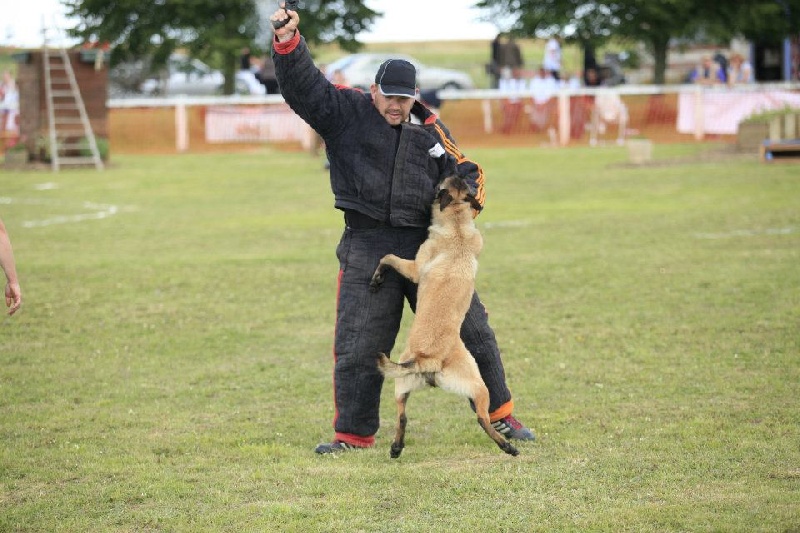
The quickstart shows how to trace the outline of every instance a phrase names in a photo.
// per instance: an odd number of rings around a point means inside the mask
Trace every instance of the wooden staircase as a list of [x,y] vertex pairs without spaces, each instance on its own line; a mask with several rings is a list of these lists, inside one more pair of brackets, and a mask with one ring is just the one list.
[[[43,48],[43,62],[48,119],[50,155],[52,170],[57,172],[64,166],[93,166],[98,170],[102,170],[104,166],[80,90],[69,57],[65,48],[49,49],[46,42]],[[88,149],[90,156],[73,154],[84,152]]]

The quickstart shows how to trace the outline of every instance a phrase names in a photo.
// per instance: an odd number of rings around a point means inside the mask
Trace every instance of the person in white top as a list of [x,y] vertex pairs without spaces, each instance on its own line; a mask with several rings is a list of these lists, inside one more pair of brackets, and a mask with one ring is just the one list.
[[557,94],[559,87],[558,81],[553,77],[551,72],[542,66],[532,79],[530,83],[530,87],[535,103],[545,103],[551,98]]
[[0,128],[4,131],[9,131],[16,132],[17,127],[16,122],[16,118],[19,112],[19,93],[14,79],[10,71],[7,70],[3,72],[3,80],[0,86]]
[[740,84],[749,84],[754,82],[754,79],[752,65],[740,54],[736,53],[731,57],[730,64],[727,75],[727,82],[729,86],[732,86]]
[[554,79],[550,71],[545,69],[543,65],[530,81],[530,90],[532,94],[532,106],[530,110],[530,116],[531,128],[535,131],[543,131],[549,126],[555,110],[556,102],[555,97],[559,91],[558,81]]
[[554,35],[546,42],[543,61],[544,68],[549,71],[556,80],[560,80],[561,62],[561,41],[560,36]]
[[503,124],[500,131],[505,134],[513,133],[514,129],[523,108],[523,104],[519,96],[519,92],[524,92],[527,87],[527,80],[524,78],[520,69],[513,69],[506,67],[502,69],[501,78],[498,83],[498,89],[503,92],[510,95],[502,101],[503,117]]

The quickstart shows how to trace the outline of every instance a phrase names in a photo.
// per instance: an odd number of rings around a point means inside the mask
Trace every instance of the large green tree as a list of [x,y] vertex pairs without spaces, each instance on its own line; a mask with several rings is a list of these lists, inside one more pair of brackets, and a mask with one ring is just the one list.
[[800,0],[717,0],[721,9],[713,9],[708,5],[706,18],[711,32],[726,38],[741,36],[750,40],[773,44],[777,44],[787,37],[800,34]]
[[[229,94],[233,92],[238,55],[243,47],[266,49],[270,33],[268,16],[278,7],[278,1],[245,0],[140,0],[62,0],[69,14],[79,20],[78,25],[70,31],[71,35],[87,40],[94,40],[112,43],[111,64],[145,58],[155,67],[163,65],[171,53],[179,48],[187,50],[189,54],[223,70],[226,79],[225,92]],[[379,13],[367,7],[363,0],[301,0],[299,7],[302,19],[302,33],[309,42],[337,42],[343,49],[353,51],[361,47],[355,36],[369,28]]]
[[717,0],[713,3],[706,0],[618,0],[611,2],[597,2],[582,0],[478,0],[474,6],[484,9],[489,19],[509,20],[512,31],[523,36],[541,36],[554,33],[561,33],[586,45],[598,46],[611,37],[623,41],[644,43],[654,57],[653,79],[656,84],[664,83],[668,50],[671,39],[695,37],[699,32],[722,39],[740,36],[752,39],[780,39],[798,31],[800,16],[800,0]]
[[492,17],[503,15],[516,17],[511,30],[523,35],[534,36],[561,33],[569,40],[579,41],[585,46],[599,46],[612,37],[618,40],[645,43],[655,58],[654,79],[655,83],[664,83],[668,45],[671,38],[685,36],[695,31],[699,20],[697,2],[693,0],[619,0],[607,3],[589,2],[585,0],[480,0],[475,6],[485,9]]

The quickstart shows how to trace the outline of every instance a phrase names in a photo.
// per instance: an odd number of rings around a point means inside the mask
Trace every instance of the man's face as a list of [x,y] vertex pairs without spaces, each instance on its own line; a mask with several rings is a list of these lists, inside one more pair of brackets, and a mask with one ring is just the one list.
[[377,84],[373,84],[370,89],[373,98],[373,102],[378,111],[386,120],[391,125],[395,126],[407,121],[415,100],[413,97],[397,96],[386,96],[381,93]]

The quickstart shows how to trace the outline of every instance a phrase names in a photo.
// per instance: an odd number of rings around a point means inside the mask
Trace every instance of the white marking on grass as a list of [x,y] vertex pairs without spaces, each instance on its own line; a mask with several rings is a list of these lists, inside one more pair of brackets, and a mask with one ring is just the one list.
[[483,226],[486,229],[520,227],[525,227],[530,226],[531,222],[527,220],[511,220],[513,221],[508,221],[490,222],[484,223]]
[[[26,228],[44,227],[59,224],[63,224],[79,222],[90,220],[101,220],[117,214],[119,210],[118,206],[110,204],[100,204],[86,201],[81,204],[81,208],[90,211],[71,215],[57,215],[44,219],[23,221],[22,226]],[[8,205],[13,204],[65,207],[67,203],[57,201],[36,199],[15,199],[7,197],[0,197],[0,204]]]
[[95,204],[88,202],[84,202],[83,207],[87,209],[95,209],[94,212],[71,215],[65,215],[57,216],[42,220],[28,221],[23,221],[23,227],[29,228],[38,227],[44,227],[59,224],[63,224],[75,222],[79,222],[89,220],[100,220],[118,213],[118,207],[114,205]]
[[58,187],[60,186],[56,183],[52,182],[48,182],[46,183],[38,184],[33,187],[37,190],[52,190],[60,188]]
[[770,228],[763,230],[733,230],[728,232],[716,233],[695,233],[695,237],[699,239],[724,239],[738,237],[753,237],[765,235],[789,235],[795,232],[795,227],[787,227],[785,228]]

